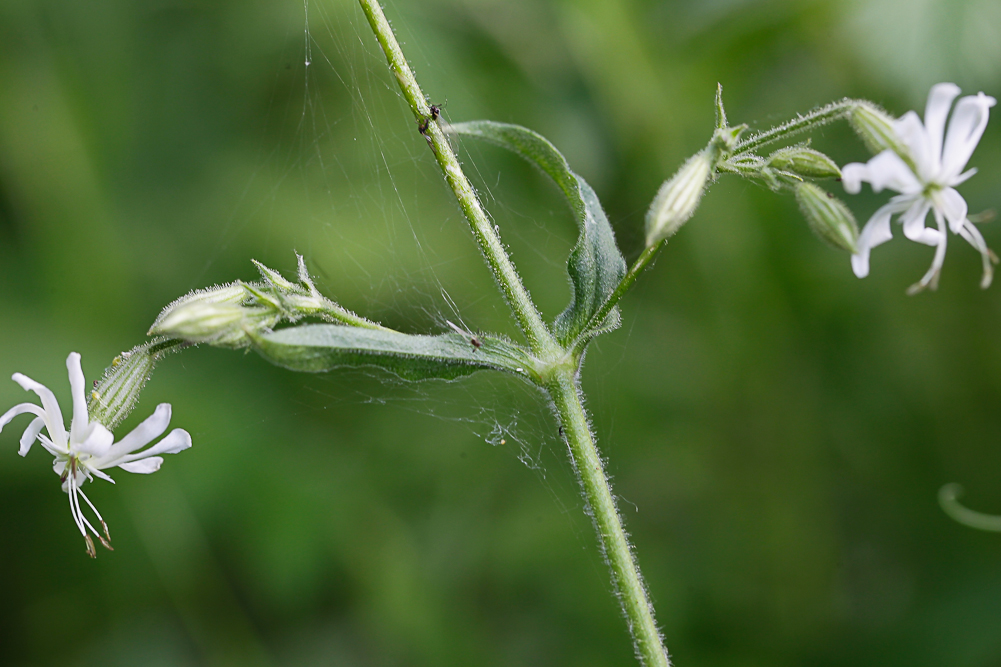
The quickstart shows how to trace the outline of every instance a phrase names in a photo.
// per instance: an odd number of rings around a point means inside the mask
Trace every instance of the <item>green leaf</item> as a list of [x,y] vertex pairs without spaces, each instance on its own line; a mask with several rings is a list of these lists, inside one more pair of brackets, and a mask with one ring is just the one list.
[[328,324],[309,324],[287,328],[253,337],[255,349],[272,363],[295,371],[318,372],[344,367],[380,367],[407,380],[454,379],[484,369],[507,371],[529,380],[538,381],[532,360],[522,348],[498,337],[448,333],[434,336],[402,334],[398,332]]
[[580,230],[578,242],[570,254],[567,265],[572,294],[570,304],[556,319],[553,325],[554,332],[561,343],[567,346],[582,335],[590,336],[618,327],[620,319],[618,307],[614,308],[603,321],[589,331],[585,330],[589,322],[626,274],[626,263],[616,244],[613,231],[594,191],[582,178],[571,171],[563,155],[547,140],[536,132],[520,126],[489,121],[472,121],[447,126],[443,129],[450,133],[480,138],[512,151],[536,165],[551,177],[567,198]]

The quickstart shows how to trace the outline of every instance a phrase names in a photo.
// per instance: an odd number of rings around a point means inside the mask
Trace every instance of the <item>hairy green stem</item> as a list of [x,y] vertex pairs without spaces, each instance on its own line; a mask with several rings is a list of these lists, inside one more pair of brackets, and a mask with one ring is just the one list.
[[647,596],[640,573],[622,524],[583,406],[581,392],[572,372],[566,371],[555,374],[545,387],[553,401],[565,435],[570,454],[576,469],[606,558],[633,638],[637,655],[646,667],[669,667],[670,661],[655,621],[653,608]]
[[357,327],[362,328],[392,332],[396,333],[395,330],[358,315],[334,302],[324,299],[324,307],[318,310],[316,315],[330,322],[338,322]]
[[[629,269],[620,282],[594,315],[592,316],[583,330],[592,331],[600,325],[625,294],[630,290],[637,279],[649,265],[656,256],[661,248],[667,243],[667,238],[662,240],[646,248]],[[581,355],[590,339],[582,339],[574,345],[574,352],[577,356]]]
[[734,156],[752,151],[766,145],[809,130],[845,117],[860,103],[856,100],[846,98],[837,102],[832,103],[763,132],[757,133],[738,143],[733,153]]
[[[475,194],[409,67],[390,26],[377,0],[358,0],[385,53],[390,67],[417,120],[419,130],[426,138],[471,227],[477,242],[535,355],[552,365],[543,384],[554,405],[566,437],[571,457],[579,474],[584,495],[594,520],[601,547],[609,565],[639,658],[648,667],[669,667],[670,663],[655,623],[653,612],[627,538],[583,407],[582,396],[576,381],[577,363],[565,363],[567,359],[579,359],[579,355],[567,355],[545,325]],[[609,312],[655,255],[659,244],[644,252],[607,302],[599,321]]]
[[417,121],[420,132],[426,137],[447,182],[453,191],[463,212],[469,223],[477,243],[484,257],[531,347],[536,354],[553,355],[558,349],[557,343],[540,315],[473,189],[465,175],[455,154],[439,126],[415,77],[377,0],[358,0],[384,52],[390,67]]

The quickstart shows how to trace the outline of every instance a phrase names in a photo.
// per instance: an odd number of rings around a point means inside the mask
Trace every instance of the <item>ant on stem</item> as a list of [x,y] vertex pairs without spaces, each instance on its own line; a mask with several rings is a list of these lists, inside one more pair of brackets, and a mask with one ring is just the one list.
[[427,134],[431,122],[435,121],[439,118],[441,110],[439,106],[432,104],[430,107],[430,114],[429,116],[418,121],[418,129],[420,134],[424,135],[430,147],[431,143],[431,139]]

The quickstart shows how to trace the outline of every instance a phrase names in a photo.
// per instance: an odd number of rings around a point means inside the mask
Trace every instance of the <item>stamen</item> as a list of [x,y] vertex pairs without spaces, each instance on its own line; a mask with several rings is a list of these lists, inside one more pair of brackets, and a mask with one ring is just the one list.
[[[79,507],[79,497],[76,502],[80,517],[83,522],[96,537],[100,538],[100,534],[98,532],[87,518]],[[78,490],[77,492],[79,496],[83,496],[86,501],[90,504],[90,502],[82,491]],[[93,508],[93,505],[90,506]]]
[[71,515],[82,535],[87,539],[87,533],[81,520],[78,505],[76,502],[76,493],[75,478],[70,478],[70,481],[67,490],[71,512]]
[[70,499],[71,513],[78,528],[88,541],[87,529],[97,537],[103,541],[102,537],[83,513],[78,501],[81,495],[103,524],[104,523],[96,509],[87,496],[79,488],[76,482],[76,475],[71,475],[67,491]]
[[[100,522],[104,533],[104,538],[92,527],[91,528],[94,532],[95,536],[99,539],[103,546],[109,550],[114,550],[110,545],[110,536],[107,525],[94,505],[84,493],[81,489],[78,494],[83,497]],[[90,526],[88,521],[88,526]]]
[[96,558],[96,550],[92,540],[89,535],[84,535],[87,548],[87,554],[92,558]]

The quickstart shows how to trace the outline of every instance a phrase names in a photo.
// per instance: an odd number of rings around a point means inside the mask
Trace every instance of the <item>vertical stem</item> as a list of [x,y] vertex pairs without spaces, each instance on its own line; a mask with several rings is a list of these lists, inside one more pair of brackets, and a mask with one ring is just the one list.
[[358,0],[386,56],[390,67],[427,140],[444,175],[470,225],[477,243],[498,284],[528,341],[534,353],[554,353],[559,350],[554,338],[546,326],[506,252],[501,241],[464,173],[454,152],[432,115],[431,110],[384,14],[377,0]]
[[[669,659],[656,626],[652,607],[648,599],[589,427],[576,381],[574,368],[553,369],[545,386],[554,403],[566,435],[571,457],[578,471],[584,495],[592,513],[601,546],[609,565],[639,658],[646,667],[670,667]],[[478,200],[444,134],[439,128],[377,0],[358,0],[385,53],[391,69],[470,225],[477,242],[534,353],[542,359],[559,360],[568,358],[544,323]],[[656,253],[652,249],[645,253],[616,294],[616,302]]]
[[634,640],[636,653],[646,667],[670,667],[669,658],[656,625],[653,608],[649,600],[627,538],[583,407],[581,393],[572,373],[565,371],[555,374],[546,387],[555,405],[584,494],[590,508],[595,527]]

